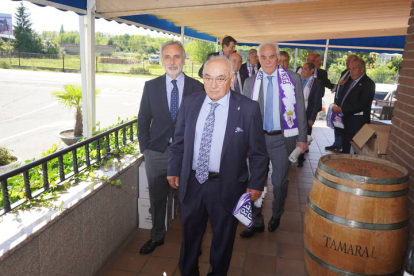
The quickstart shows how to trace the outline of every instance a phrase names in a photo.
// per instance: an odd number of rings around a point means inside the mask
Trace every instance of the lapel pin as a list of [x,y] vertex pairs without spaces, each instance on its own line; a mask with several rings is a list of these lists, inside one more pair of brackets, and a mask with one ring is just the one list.
[[359,83],[359,86],[362,86],[362,83]]
[[237,110],[240,110],[240,106],[238,106]]

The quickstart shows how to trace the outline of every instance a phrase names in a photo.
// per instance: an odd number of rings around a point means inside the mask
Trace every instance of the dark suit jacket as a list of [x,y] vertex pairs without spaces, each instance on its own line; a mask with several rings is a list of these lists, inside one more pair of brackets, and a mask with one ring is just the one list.
[[322,97],[324,90],[324,88],[320,80],[316,79],[315,78],[308,98],[308,105],[306,111],[307,120],[310,120],[315,121],[318,113],[322,108]]
[[323,86],[329,89],[331,89],[334,87],[334,83],[333,85],[328,78],[328,75],[326,70],[321,69],[317,69],[317,78],[322,82]]
[[218,56],[220,52],[216,52],[212,53],[208,54],[208,55],[202,66],[200,68],[198,74],[200,78],[203,78],[203,74],[202,74],[204,66],[205,61],[209,60],[212,56]]
[[[164,75],[152,80],[150,80],[145,83],[143,95],[141,100],[140,109],[138,115],[138,137],[141,153],[148,149],[160,152],[164,152],[170,139],[173,135],[175,127],[175,122],[172,121],[169,109],[166,88],[166,75]],[[198,92],[203,91],[203,86],[200,82],[185,75],[183,93],[183,98],[188,95]]]
[[[249,188],[262,191],[264,186],[268,164],[268,160],[262,126],[262,121],[259,104],[238,93],[231,91],[229,105],[229,111],[221,158],[220,169],[221,200],[225,210],[231,212],[242,194]],[[186,193],[189,183],[189,178],[192,167],[196,124],[201,108],[206,96],[205,92],[191,95],[185,98],[180,109],[177,122],[177,126],[174,137],[174,143],[170,146],[171,155],[169,161],[168,172],[168,176],[180,176],[179,197],[182,203],[185,199]],[[249,164],[251,177],[249,181],[249,172],[246,161],[246,154],[249,153]]]
[[245,81],[249,76],[244,72],[240,70],[239,69],[239,73],[241,82],[242,85],[240,93],[241,91],[241,95],[242,93]]
[[[239,71],[239,72],[245,76],[245,80],[246,79],[250,76],[249,75],[247,68],[247,62],[243,64],[242,65]],[[260,63],[258,63],[258,69],[262,68],[261,67]],[[244,85],[244,80],[242,80],[242,81]]]
[[[375,93],[375,83],[365,74],[352,89],[347,96],[344,101],[341,107],[344,115],[344,131],[347,133],[354,134],[360,130],[365,123],[370,123],[370,119],[371,107],[372,103]],[[340,99],[339,103],[341,103],[343,98],[348,90],[352,82],[351,77],[345,84],[342,97]],[[363,115],[355,115],[360,113],[361,111]]]

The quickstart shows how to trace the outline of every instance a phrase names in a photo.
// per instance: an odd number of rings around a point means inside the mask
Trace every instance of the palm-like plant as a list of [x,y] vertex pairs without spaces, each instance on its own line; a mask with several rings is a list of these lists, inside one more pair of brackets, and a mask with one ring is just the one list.
[[[69,84],[63,86],[64,90],[63,92],[59,91],[53,91],[52,94],[53,97],[58,100],[59,103],[66,106],[70,108],[74,107],[76,109],[75,118],[74,137],[81,137],[83,134],[83,127],[82,104],[82,89],[80,85]],[[100,92],[97,90],[94,91],[96,95]]]

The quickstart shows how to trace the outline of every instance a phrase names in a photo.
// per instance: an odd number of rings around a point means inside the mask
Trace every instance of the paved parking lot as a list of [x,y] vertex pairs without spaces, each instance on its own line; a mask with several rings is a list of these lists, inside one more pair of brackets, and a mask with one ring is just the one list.
[[[37,158],[59,140],[54,134],[58,131],[67,128],[73,128],[75,111],[66,108],[60,105],[51,96],[51,91],[62,91],[63,84],[81,84],[81,78],[80,74],[0,69],[0,145],[12,149],[14,154],[24,160],[33,158]],[[102,128],[116,123],[118,116],[123,119],[137,115],[145,81],[149,79],[130,77],[125,77],[102,75],[96,75],[96,88],[101,91],[96,100],[96,117]]]

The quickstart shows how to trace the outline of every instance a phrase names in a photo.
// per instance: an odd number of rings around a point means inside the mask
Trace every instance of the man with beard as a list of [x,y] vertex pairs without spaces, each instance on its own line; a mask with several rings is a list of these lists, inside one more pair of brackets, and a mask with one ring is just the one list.
[[146,163],[145,167],[147,175],[149,188],[150,206],[150,211],[152,219],[151,239],[143,245],[140,251],[141,254],[150,254],[156,247],[164,244],[164,238],[166,231],[164,223],[165,221],[167,197],[170,187],[167,180],[167,170],[169,155],[169,149],[175,129],[175,125],[179,107],[183,97],[198,92],[203,92],[203,86],[200,82],[185,75],[182,71],[185,61],[186,55],[183,47],[181,43],[177,41],[168,41],[161,46],[161,53],[162,65],[167,73],[155,79],[146,82],[145,84],[138,117],[138,138],[141,152],[144,154]]

